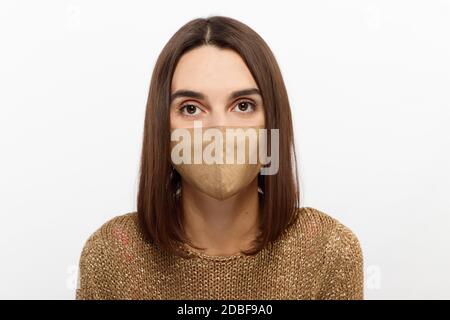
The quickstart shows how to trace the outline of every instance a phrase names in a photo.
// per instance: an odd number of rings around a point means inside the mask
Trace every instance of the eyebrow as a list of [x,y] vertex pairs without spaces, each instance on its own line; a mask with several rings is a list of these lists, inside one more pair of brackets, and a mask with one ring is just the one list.
[[[175,99],[179,97],[188,97],[203,100],[205,99],[205,95],[203,93],[195,91],[182,89],[176,91],[172,94],[171,95],[170,100],[171,102]],[[247,88],[249,89],[245,89],[232,92],[229,96],[229,100],[234,99],[241,96],[248,95],[256,94],[261,95],[259,89],[255,88]]]

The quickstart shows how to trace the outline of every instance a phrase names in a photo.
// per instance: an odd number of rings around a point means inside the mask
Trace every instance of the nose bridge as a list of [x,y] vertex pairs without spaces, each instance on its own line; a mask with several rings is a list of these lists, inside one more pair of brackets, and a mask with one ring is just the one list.
[[227,124],[227,118],[225,113],[223,112],[213,112],[209,120],[208,126],[214,127],[221,126],[226,126]]
[[223,105],[223,103],[218,102],[217,101],[215,105],[211,106],[211,110],[209,115],[208,120],[207,126],[227,126],[229,123],[230,119],[227,111],[225,105]]

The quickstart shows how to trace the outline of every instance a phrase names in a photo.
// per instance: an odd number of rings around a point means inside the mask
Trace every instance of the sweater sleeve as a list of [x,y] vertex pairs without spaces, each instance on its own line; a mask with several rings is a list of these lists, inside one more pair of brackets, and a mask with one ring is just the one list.
[[324,271],[324,276],[322,286],[317,299],[326,300],[360,300],[364,299],[363,255],[359,240],[351,230],[336,220],[336,225],[331,234],[325,250]]
[[100,236],[100,232],[96,232],[87,240],[82,250],[79,263],[78,278],[78,282],[76,292],[76,300],[91,300],[110,299],[110,291],[107,285],[108,271],[109,261],[108,252],[103,240]]

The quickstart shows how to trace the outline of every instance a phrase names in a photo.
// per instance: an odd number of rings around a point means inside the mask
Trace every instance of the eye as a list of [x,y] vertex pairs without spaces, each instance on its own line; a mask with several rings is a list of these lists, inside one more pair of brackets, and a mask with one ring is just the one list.
[[180,113],[184,116],[197,116],[201,111],[202,110],[198,107],[192,104],[184,104],[179,110]]
[[255,104],[249,101],[240,101],[233,109],[233,111],[241,113],[248,113],[254,111],[255,108]]

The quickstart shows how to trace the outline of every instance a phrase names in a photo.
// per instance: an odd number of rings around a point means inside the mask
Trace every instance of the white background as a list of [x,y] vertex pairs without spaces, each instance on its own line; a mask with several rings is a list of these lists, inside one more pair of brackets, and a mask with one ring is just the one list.
[[108,219],[135,210],[139,160],[145,107],[151,73],[157,56],[172,34],[189,20],[210,15],[227,15],[246,23],[261,35],[273,50],[282,70],[291,101],[301,177],[303,206],[312,206],[338,219],[353,230],[360,240],[364,252],[366,277],[365,292],[366,299],[387,299],[450,298],[450,151],[450,2],[437,0],[341,1],[203,1],[3,1],[0,7],[0,299],[74,299],[79,255],[86,238]]

